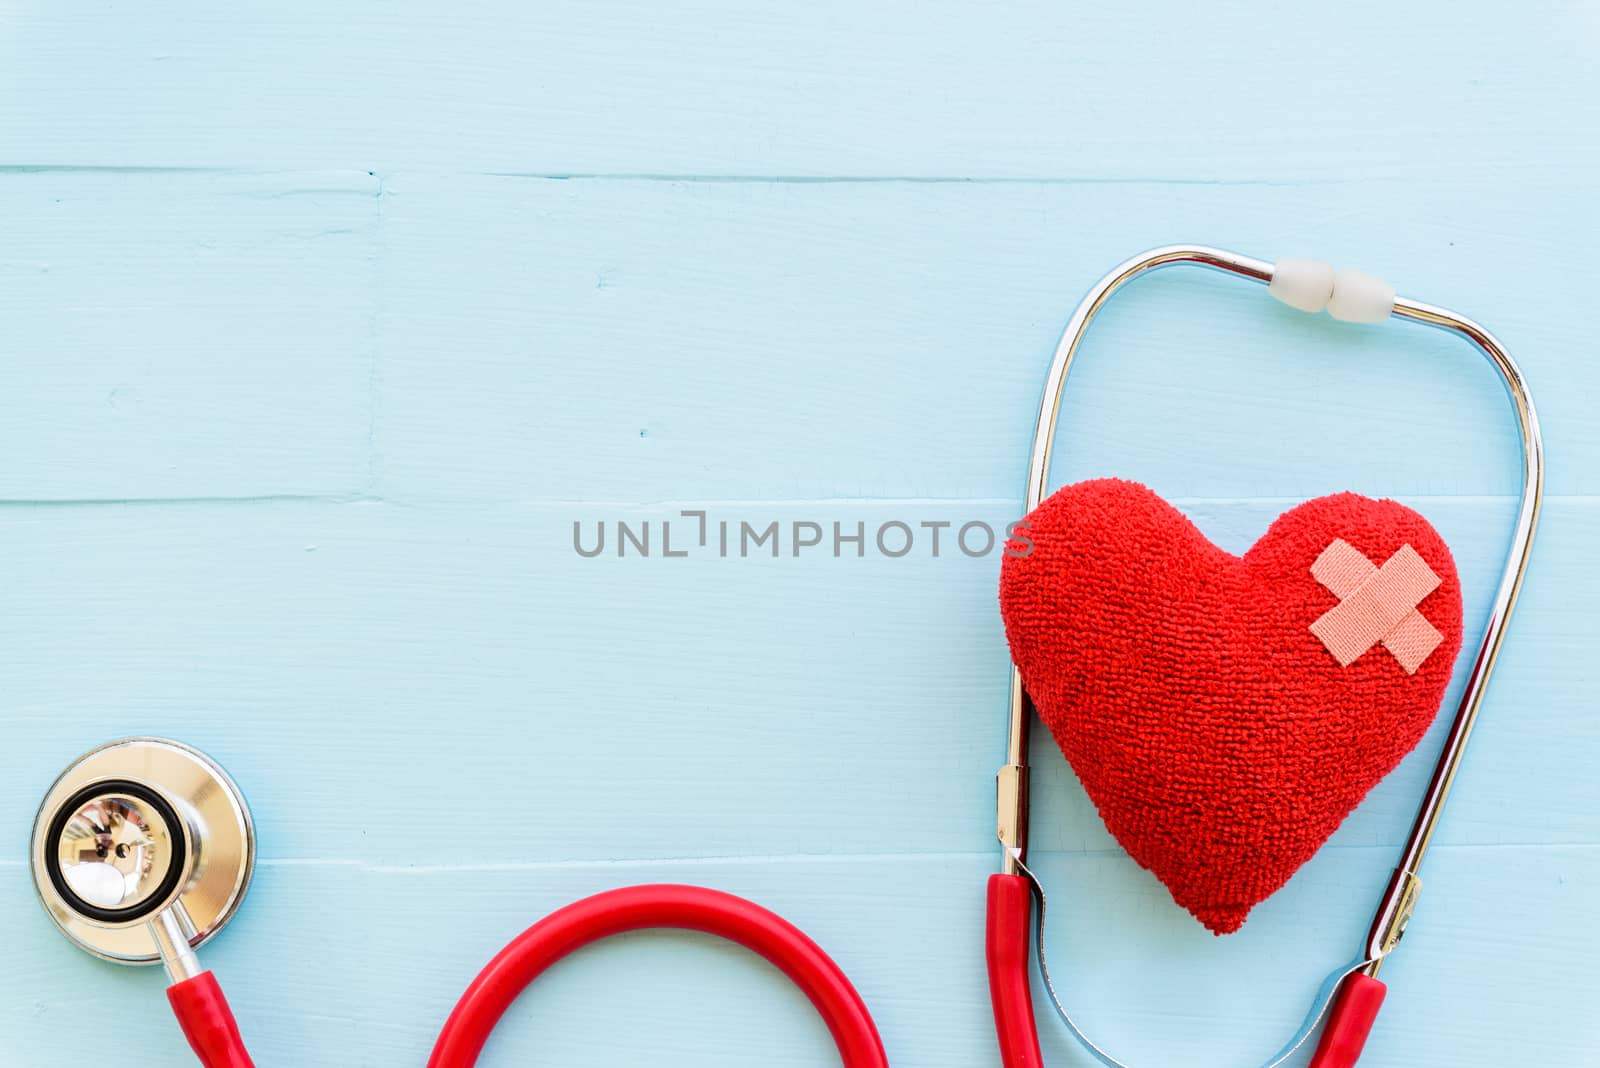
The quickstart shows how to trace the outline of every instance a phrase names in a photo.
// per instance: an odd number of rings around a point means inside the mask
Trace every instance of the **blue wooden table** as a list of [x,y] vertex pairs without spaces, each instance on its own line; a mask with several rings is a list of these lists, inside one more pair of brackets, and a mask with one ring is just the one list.
[[[995,602],[997,555],[784,553],[580,556],[572,526],[663,524],[685,511],[779,528],[1015,520],[1040,379],[1068,311],[1100,271],[1141,248],[1182,239],[1363,267],[1494,328],[1524,364],[1546,425],[1550,463],[1545,527],[1479,731],[1438,837],[1411,937],[1383,974],[1392,989],[1364,1064],[1413,1068],[1598,1063],[1593,950],[1600,932],[1600,724],[1593,707],[1600,435],[1592,327],[1600,17],[1581,1],[1487,5],[741,3],[259,2],[177,3],[11,4],[0,18],[0,722],[0,907],[11,965],[0,973],[0,1064],[66,1066],[130,1043],[150,1066],[189,1064],[152,971],[120,971],[67,947],[31,899],[25,841],[41,791],[76,752],[119,734],[176,735],[222,759],[252,798],[262,840],[258,882],[237,922],[208,950],[263,1065],[418,1065],[461,986],[512,933],[576,895],[640,880],[703,882],[755,897],[809,930],[856,978],[900,1066],[995,1064],[980,941],[1008,663]],[[1405,327],[1357,328],[1299,316],[1222,277],[1180,272],[1145,281],[1105,312],[1074,376],[1057,445],[1056,481],[1109,473],[1144,480],[1237,551],[1294,501],[1345,488],[1401,498],[1431,518],[1457,551],[1471,628],[1481,623],[1516,505],[1516,438],[1495,377],[1461,342]],[[1213,939],[1116,848],[1048,739],[1038,739],[1036,858],[1050,886],[1058,976],[1088,1027],[1137,1064],[1255,1064],[1291,1030],[1323,974],[1357,947],[1439,741],[1437,731],[1239,935]],[[703,938],[645,935],[598,947],[561,966],[516,1006],[485,1065],[818,1065],[832,1062],[827,1033],[772,968]],[[1050,1063],[1088,1063],[1047,1019]]]

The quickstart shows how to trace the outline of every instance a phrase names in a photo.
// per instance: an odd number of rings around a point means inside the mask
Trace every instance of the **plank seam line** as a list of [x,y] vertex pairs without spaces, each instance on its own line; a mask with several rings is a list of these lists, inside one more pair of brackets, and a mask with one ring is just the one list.
[[[345,868],[378,875],[427,875],[627,867],[685,867],[708,865],[822,864],[868,860],[965,861],[989,858],[991,851],[859,852],[689,856],[679,857],[566,858],[512,863],[462,863],[415,865],[392,864],[340,858],[258,858],[257,864],[264,867]],[[1600,843],[1575,842],[1439,843],[1434,848],[1441,852],[1510,852],[1561,851],[1585,852],[1600,849]],[[1033,855],[1046,862],[1079,859],[1125,859],[1132,862],[1123,850],[1116,848],[1066,850],[1034,848]],[[1393,852],[1401,843],[1364,844],[1329,843],[1322,849],[1337,852]],[[0,861],[0,869],[21,869],[30,862],[8,858]]]
[[286,167],[245,167],[216,164],[169,165],[151,164],[92,164],[12,162],[0,164],[0,174],[215,175],[266,176],[318,173],[366,174],[380,179],[404,174],[426,177],[482,177],[553,181],[626,182],[684,184],[870,185],[874,184],[971,185],[1246,187],[1298,188],[1355,185],[1450,182],[1449,177],[1419,178],[1405,175],[1334,177],[1308,175],[1301,177],[1190,177],[1155,175],[972,175],[787,174],[676,172],[534,171],[416,168],[403,168],[382,172],[371,166],[329,164]]
[[[245,505],[282,503],[357,504],[386,504],[404,507],[537,506],[609,507],[631,509],[711,508],[881,504],[888,505],[954,505],[1008,507],[1017,505],[1016,497],[918,496],[854,496],[755,498],[647,499],[542,497],[427,497],[382,495],[370,492],[326,494],[282,494],[107,498],[0,498],[0,508],[142,507],[198,505]],[[1290,506],[1306,501],[1306,496],[1173,496],[1165,499],[1176,505],[1223,505],[1228,504]],[[1515,494],[1420,494],[1392,493],[1397,500],[1426,503],[1510,503],[1518,500]],[[1600,494],[1545,494],[1546,503],[1591,503],[1600,500]]]

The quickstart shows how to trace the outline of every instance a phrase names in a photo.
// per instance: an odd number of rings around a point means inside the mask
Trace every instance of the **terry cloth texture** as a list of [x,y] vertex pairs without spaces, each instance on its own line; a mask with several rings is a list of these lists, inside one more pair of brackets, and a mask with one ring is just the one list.
[[[1282,515],[1242,558],[1216,547],[1183,515],[1142,484],[1107,478],[1061,488],[1025,519],[1031,553],[1004,559],[999,594],[1008,640],[1027,692],[1115,839],[1168,887],[1175,901],[1218,935],[1239,929],[1254,906],[1276,891],[1309,859],[1367,793],[1416,746],[1437,714],[1462,639],[1460,584],[1449,549],[1425,518],[1398,503],[1345,493],[1309,501]],[[1444,639],[1410,674],[1380,640],[1343,667],[1310,627],[1342,600],[1312,574],[1313,563],[1338,539],[1379,567],[1408,544],[1440,581],[1414,608]]]

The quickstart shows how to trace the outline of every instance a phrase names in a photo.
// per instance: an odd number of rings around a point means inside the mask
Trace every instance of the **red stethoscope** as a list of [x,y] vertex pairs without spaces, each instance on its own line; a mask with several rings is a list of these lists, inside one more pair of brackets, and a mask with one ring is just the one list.
[[[255,854],[255,828],[242,793],[225,771],[205,754],[170,739],[139,737],[113,741],[79,757],[49,788],[36,818],[31,846],[34,885],[50,917],[69,939],[100,958],[123,964],[163,964],[170,976],[167,998],[191,1047],[205,1068],[250,1068],[254,1065],[216,976],[201,967],[194,951],[215,936],[237,912],[252,879]],[[739,943],[771,961],[809,997],[827,1024],[849,1068],[884,1068],[888,1061],[868,1009],[841,969],[804,932],[769,910],[725,892],[685,885],[642,885],[603,892],[559,909],[522,933],[484,967],[449,1015],[428,1061],[429,1068],[467,1068],[475,1064],[498,1021],[524,989],[556,961],[598,940],[645,929],[680,929],[715,935]]]
[[[1024,511],[1031,512],[1046,498],[1055,426],[1068,373],[1088,326],[1112,295],[1133,279],[1167,266],[1193,264],[1266,285],[1276,299],[1306,313],[1326,310],[1337,319],[1374,324],[1396,318],[1449,331],[1470,342],[1499,374],[1517,419],[1523,463],[1523,486],[1509,553],[1464,690],[1419,810],[1358,957],[1326,979],[1300,1029],[1262,1068],[1275,1068],[1299,1050],[1325,1021],[1310,1068],[1348,1068],[1356,1063],[1386,992],[1376,973],[1402,938],[1420,891],[1419,869],[1462,758],[1525,573],[1542,500],[1543,446],[1536,413],[1521,371],[1501,343],[1480,325],[1454,312],[1395,295],[1393,288],[1368,274],[1307,260],[1264,261],[1200,244],[1156,248],[1129,259],[1103,276],[1082,300],[1068,322],[1049,368],[1031,450]],[[991,995],[1005,1068],[1036,1068],[1042,1064],[1028,978],[1030,924],[1037,901],[1037,922],[1032,924],[1041,978],[1061,1019],[1086,1050],[1106,1068],[1127,1068],[1089,1038],[1061,1004],[1050,981],[1044,953],[1044,892],[1026,862],[1028,819],[1028,743],[1032,709],[1015,666],[1010,674],[1007,759],[998,776],[998,837],[1002,847],[1001,872],[989,878],[987,950]]]
[[[255,853],[254,827],[240,790],[214,761],[179,742],[133,737],[102,746],[78,759],[52,785],[38,811],[31,848],[34,883],[49,916],[70,940],[103,959],[132,964],[163,963],[172,979],[168,998],[190,1044],[206,1068],[249,1068],[253,1065],[215,976],[200,967],[194,952],[232,919],[250,883]],[[1299,259],[1270,263],[1203,245],[1161,247],[1130,259],[1104,276],[1081,302],[1067,325],[1047,378],[1030,457],[1026,504],[1030,512],[1046,497],[1053,435],[1067,375],[1087,326],[1112,294],[1139,275],[1174,264],[1195,264],[1268,285],[1272,294],[1295,308],[1365,323],[1398,318],[1451,331],[1472,343],[1500,374],[1519,423],[1525,478],[1511,548],[1470,674],[1414,824],[1358,959],[1329,976],[1300,1029],[1264,1068],[1284,1063],[1323,1025],[1311,1068],[1349,1068],[1356,1063],[1385,993],[1376,973],[1404,933],[1420,888],[1419,869],[1468,740],[1524,575],[1541,504],[1543,459],[1538,421],[1520,371],[1500,343],[1483,328],[1451,311],[1402,298],[1372,276]],[[886,1068],[885,1049],[864,1002],[837,964],[798,928],[766,909],[733,895],[694,886],[643,885],[604,892],[561,908],[519,935],[472,982],[445,1023],[428,1062],[429,1068],[471,1068],[497,1023],[520,993],[556,961],[602,938],[645,929],[680,929],[715,935],[745,946],[777,966],[810,1000],[825,1020],[846,1068]],[[987,965],[1001,1058],[1005,1068],[1042,1066],[1028,967],[1034,941],[1041,979],[1063,1021],[1092,1057],[1107,1068],[1126,1068],[1083,1033],[1057,998],[1044,960],[1044,891],[1026,863],[1029,796],[1027,749],[1032,710],[1015,667],[1010,676],[1007,759],[998,776],[998,831],[1003,865],[987,887]]]

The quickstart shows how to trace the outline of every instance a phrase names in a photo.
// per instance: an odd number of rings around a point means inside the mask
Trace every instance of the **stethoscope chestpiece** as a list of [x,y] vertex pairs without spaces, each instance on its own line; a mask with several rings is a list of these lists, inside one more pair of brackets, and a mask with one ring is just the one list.
[[124,964],[168,963],[169,971],[185,970],[181,962],[193,962],[192,950],[212,938],[235,914],[248,888],[254,864],[255,840],[249,809],[235,782],[209,757],[176,741],[142,737],[110,742],[78,758],[50,787],[36,815],[30,853],[35,889],[50,918],[69,939],[96,957]]

